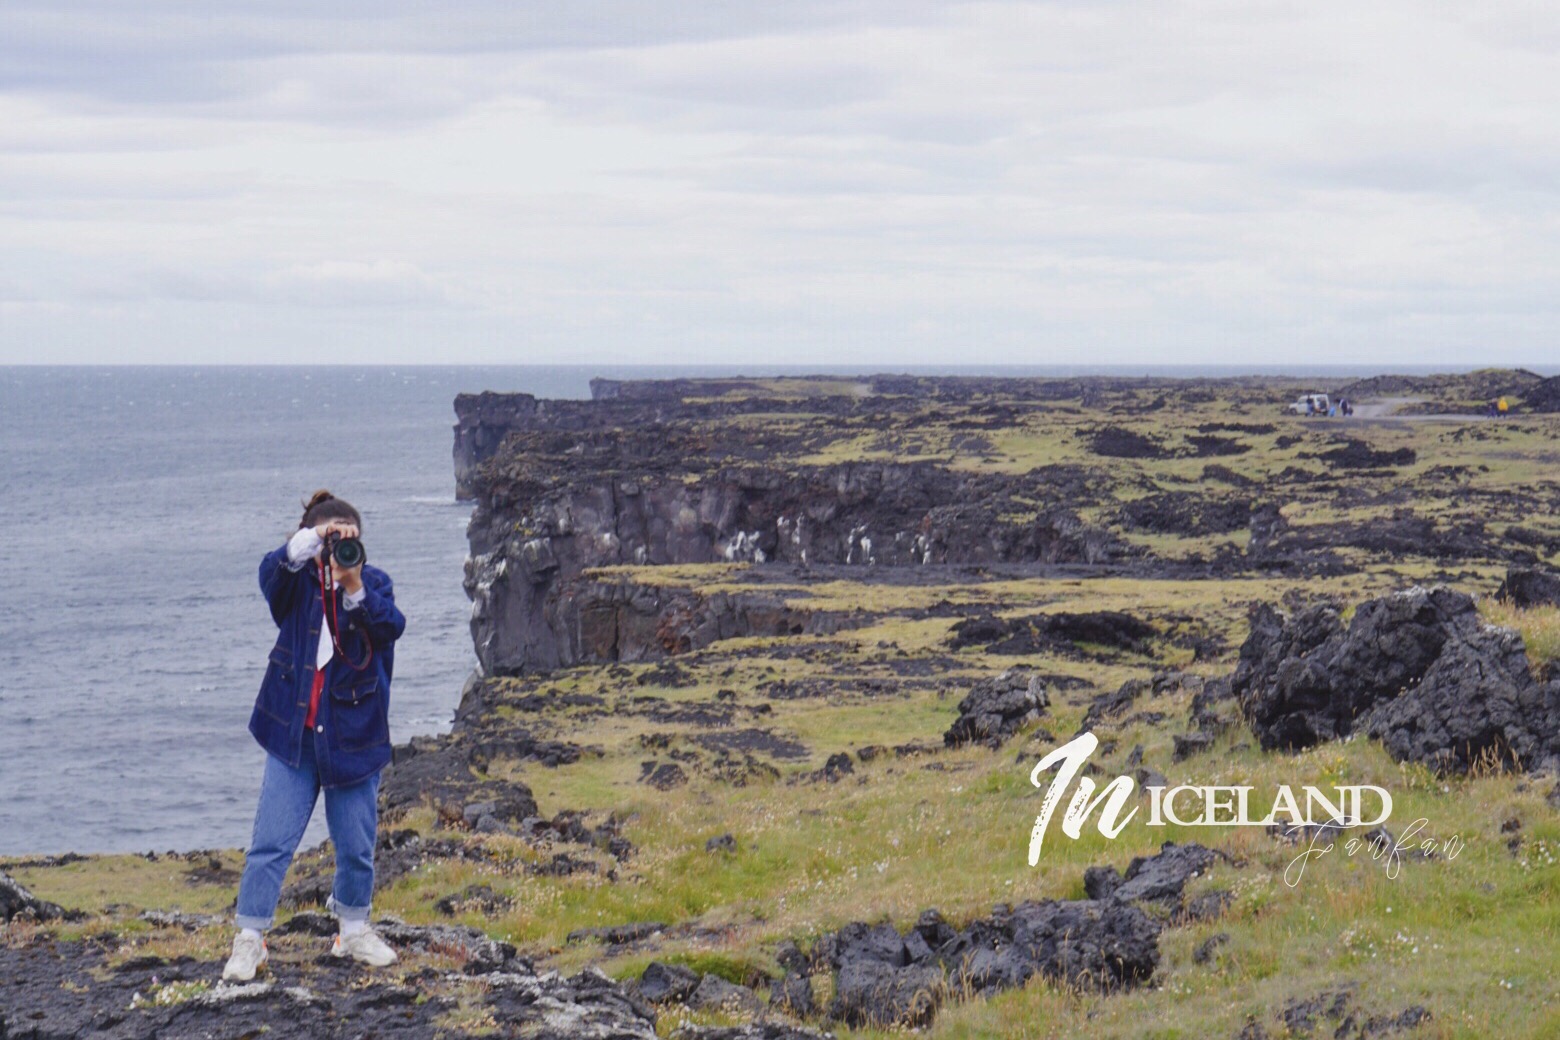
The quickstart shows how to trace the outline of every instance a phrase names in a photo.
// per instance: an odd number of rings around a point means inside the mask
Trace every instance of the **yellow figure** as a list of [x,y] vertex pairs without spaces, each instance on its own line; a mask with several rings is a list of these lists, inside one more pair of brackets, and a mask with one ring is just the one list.
[[1502,396],[1498,401],[1497,407],[1499,412],[1503,414],[1508,411],[1508,401]]

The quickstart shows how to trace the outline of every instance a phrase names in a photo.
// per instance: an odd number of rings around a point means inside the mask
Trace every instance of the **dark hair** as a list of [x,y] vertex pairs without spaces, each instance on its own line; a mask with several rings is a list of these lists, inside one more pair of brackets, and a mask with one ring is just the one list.
[[349,521],[361,529],[362,525],[360,514],[351,504],[335,496],[328,490],[322,489],[315,492],[304,505],[304,512],[299,524],[299,528],[312,527],[329,520],[338,520]]

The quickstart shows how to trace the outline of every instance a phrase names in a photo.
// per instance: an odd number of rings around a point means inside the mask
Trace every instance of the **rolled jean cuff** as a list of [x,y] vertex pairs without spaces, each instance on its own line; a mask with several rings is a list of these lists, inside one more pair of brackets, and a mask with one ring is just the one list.
[[336,916],[339,920],[350,921],[367,921],[369,917],[371,906],[367,905],[360,907],[350,907],[337,902],[333,894],[326,899],[326,910]]
[[235,927],[242,929],[252,929],[256,931],[263,932],[269,929],[273,923],[274,917],[264,917],[241,915],[235,915]]

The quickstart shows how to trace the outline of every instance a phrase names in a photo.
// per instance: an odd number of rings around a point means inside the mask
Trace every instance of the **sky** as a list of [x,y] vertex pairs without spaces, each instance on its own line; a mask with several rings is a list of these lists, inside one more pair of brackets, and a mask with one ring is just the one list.
[[329,0],[8,0],[0,10],[0,364],[29,363],[1329,364],[1554,366],[1560,329],[1560,6],[1547,2],[1188,0],[1054,2],[535,0]]

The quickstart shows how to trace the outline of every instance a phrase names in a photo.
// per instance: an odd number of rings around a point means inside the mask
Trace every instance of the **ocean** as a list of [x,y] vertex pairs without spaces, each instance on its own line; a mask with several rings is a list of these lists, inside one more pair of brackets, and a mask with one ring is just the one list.
[[[392,740],[446,731],[473,658],[462,578],[468,505],[455,501],[452,462],[453,398],[461,391],[524,391],[548,398],[587,398],[589,378],[883,371],[885,366],[737,366],[297,367],[0,367],[0,788],[0,855],[181,850],[248,846],[264,756],[245,728],[275,632],[257,583],[258,560],[295,531],[303,498],[327,487],[361,510],[369,558],[392,576],[408,628],[397,649],[390,717]],[[1050,375],[1108,374],[1227,375],[1251,369],[1035,367],[943,368],[955,374]],[[1291,368],[1291,374],[1377,374],[1381,368]],[[305,849],[326,837],[322,804],[304,838]]]
[[[462,576],[469,505],[455,502],[452,462],[453,399],[460,390],[526,390],[545,396],[588,397],[591,371],[523,368],[0,368],[0,598],[0,855],[247,847],[265,754],[245,728],[276,630],[257,585],[258,560],[296,529],[303,498],[324,486],[360,509],[370,560],[391,574],[408,627],[398,647],[390,715],[392,740],[445,731],[474,662]],[[305,837],[305,848],[326,837],[322,802]]]

